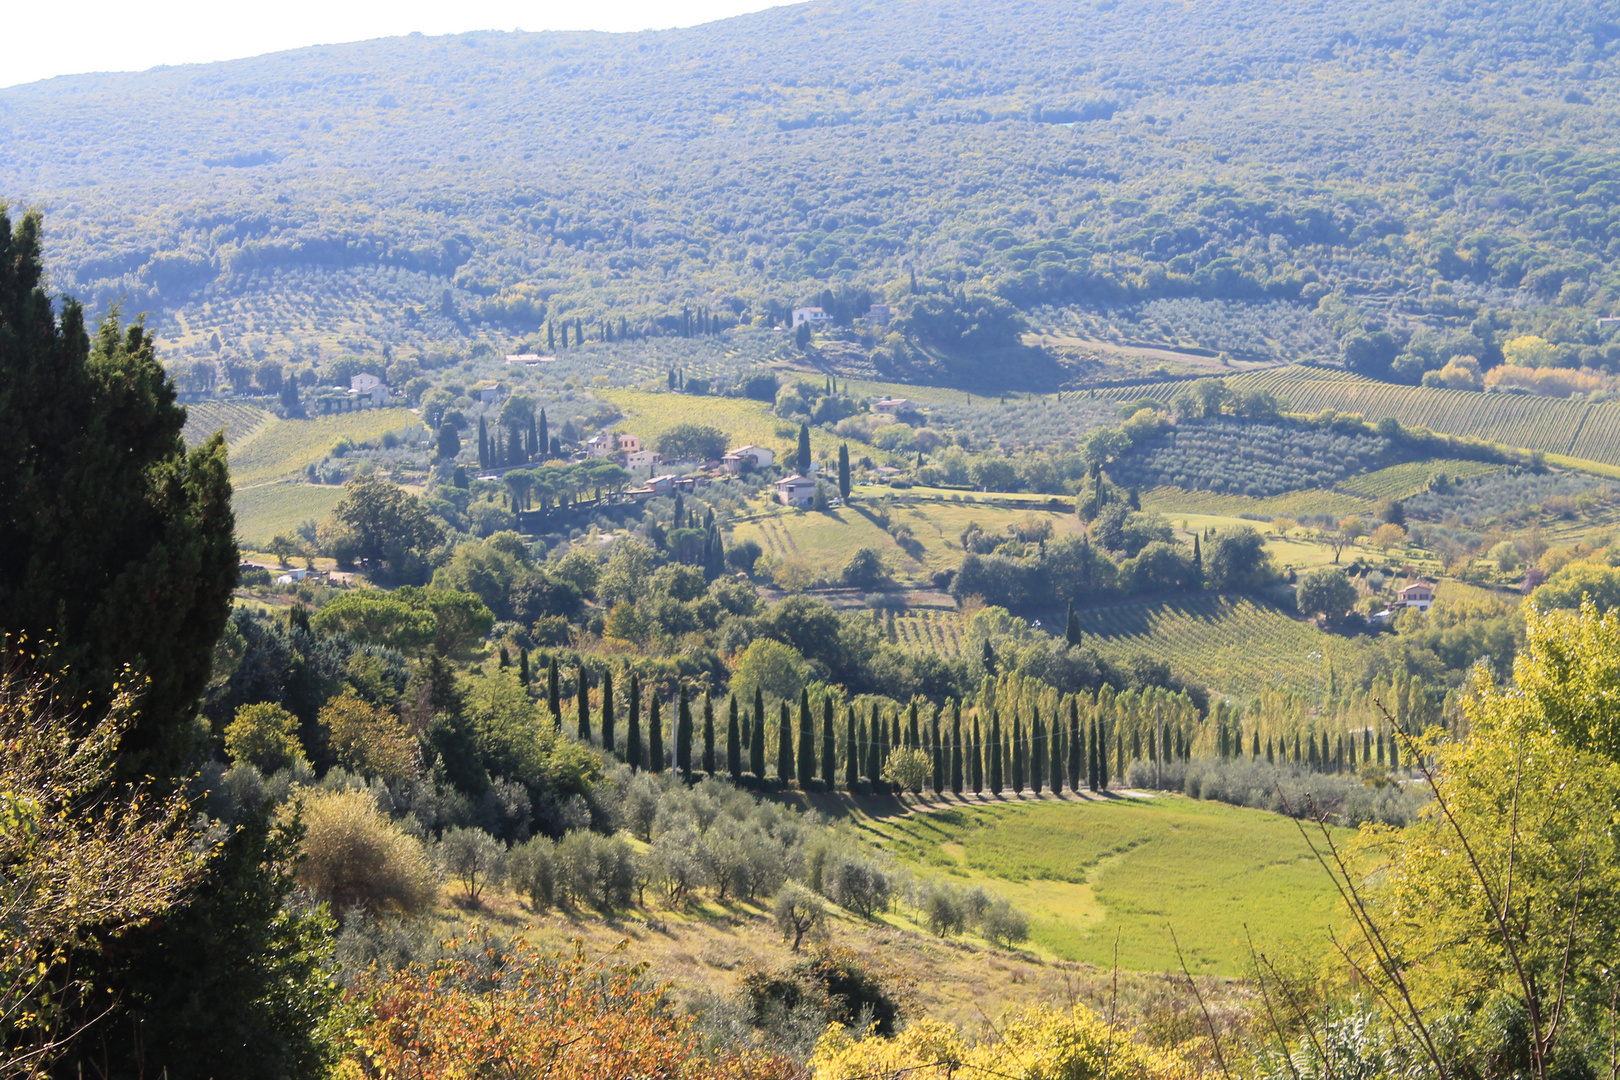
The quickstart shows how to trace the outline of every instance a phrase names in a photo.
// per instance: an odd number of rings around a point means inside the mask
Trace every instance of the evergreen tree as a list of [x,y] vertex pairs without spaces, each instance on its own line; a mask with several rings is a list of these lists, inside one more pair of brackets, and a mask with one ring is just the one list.
[[1047,760],[1049,785],[1054,795],[1060,795],[1064,785],[1065,762],[1063,732],[1059,717],[1055,715],[1047,732],[1048,748]]
[[715,776],[717,772],[716,747],[716,738],[711,695],[706,691],[704,703],[703,751],[701,764],[704,774],[709,777]]
[[1082,769],[1085,758],[1085,740],[1075,697],[1071,696],[1069,702],[1068,763],[1068,785],[1070,790],[1076,794],[1080,794],[1086,782]]
[[905,735],[905,748],[910,749],[919,749],[921,745],[917,704],[914,698],[909,705],[907,727]]
[[822,729],[821,759],[820,760],[822,780],[827,791],[834,791],[836,787],[836,734],[835,705],[831,693],[824,696],[824,713]]
[[1066,624],[1066,643],[1071,646],[1077,646],[1081,644],[1081,629],[1077,613],[1072,600],[1069,600]]
[[847,443],[840,443],[838,466],[838,484],[841,497],[847,505],[852,489],[850,461]]
[[1021,795],[1025,789],[1027,756],[1024,732],[1020,717],[1015,711],[1013,723],[1011,754],[1012,787],[1015,793]]
[[729,697],[729,713],[726,748],[728,775],[734,784],[739,783],[742,777],[741,732],[738,704],[734,692]]
[[664,748],[660,698],[655,690],[651,696],[648,726],[648,769],[654,773],[662,773],[667,763]]
[[1029,740],[1029,760],[1030,782],[1032,791],[1037,797],[1041,794],[1046,784],[1046,768],[1049,756],[1046,743],[1045,726],[1040,716],[1039,710],[1036,706],[1032,712],[1032,719]]
[[[875,744],[875,740],[871,738],[866,718],[858,718],[858,741],[859,760],[858,765],[851,767],[861,776],[869,776],[871,756],[871,746]],[[855,712],[853,704],[850,711]]]
[[640,688],[638,678],[633,671],[630,677],[625,760],[634,771],[644,767],[641,722]]
[[1252,734],[1251,755],[1251,759],[1257,761],[1260,755],[1260,745],[1257,727]]
[[979,718],[976,714],[973,721],[971,742],[969,748],[968,761],[971,789],[976,796],[984,791],[984,766],[982,748],[982,742]]
[[886,736],[886,729],[881,719],[878,707],[874,702],[871,712],[871,728],[868,746],[868,758],[866,764],[866,773],[869,780],[875,784],[881,780],[882,766],[887,757]]
[[1087,743],[1087,787],[1090,792],[1095,793],[1099,790],[1100,768],[1098,757],[1101,743],[1098,736],[1099,728],[1099,720],[1095,716],[1090,721]]
[[577,682],[576,695],[577,717],[577,737],[581,743],[589,745],[592,737],[588,691],[588,676],[582,660],[577,665]]
[[554,729],[560,731],[562,726],[560,688],[560,675],[559,668],[555,655],[549,659],[547,682],[547,689],[548,705],[552,714],[554,725]]
[[778,736],[778,750],[777,775],[784,787],[793,781],[796,775],[793,751],[792,727],[788,704],[783,700],[779,703]]
[[1002,738],[998,710],[992,706],[987,751],[989,775],[989,785],[992,795],[1000,797],[1003,787],[1002,767],[1003,763]]
[[537,421],[537,443],[539,456],[546,457],[550,446],[550,439],[545,409],[541,407]]
[[615,753],[615,719],[611,668],[603,672],[601,687],[602,704],[601,709],[601,733],[603,750],[609,754]]
[[693,733],[693,724],[687,688],[684,683],[679,688],[675,743],[675,766],[680,779],[689,784],[694,781],[692,755]]
[[936,795],[940,794],[944,791],[949,767],[947,751],[942,741],[941,722],[942,706],[935,713],[930,722],[929,737],[933,763],[932,788]]
[[481,469],[490,468],[491,458],[486,419],[480,415],[478,431],[478,461]]
[[751,728],[749,763],[750,770],[758,780],[762,781],[765,776],[765,725],[763,700],[761,692],[757,687],[755,691]]
[[852,703],[847,709],[845,760],[845,782],[847,791],[854,792],[859,781],[861,759],[860,754],[864,731],[858,729],[864,726],[858,724],[856,711]]
[[963,735],[960,710],[960,703],[953,704],[953,712],[950,753],[950,790],[959,797],[963,794],[965,783],[964,768]]
[[1200,539],[1198,535],[1194,533],[1194,550],[1193,554],[1194,570],[1194,581],[1201,585],[1203,581],[1203,566]]
[[801,789],[808,791],[812,782],[816,777],[816,754],[814,721],[806,689],[801,689],[797,760],[797,779]]
[[520,680],[526,690],[530,687],[531,677],[529,659],[529,653],[526,647],[520,649],[519,674]]
[[1116,776],[1123,779],[1127,764],[1124,753],[1123,733],[1116,728],[1114,758],[1112,765],[1109,761],[1107,753],[1104,753],[1104,763],[1103,778],[1105,785]]
[[807,424],[801,423],[799,432],[795,462],[797,472],[805,477],[810,475],[813,461],[810,438]]

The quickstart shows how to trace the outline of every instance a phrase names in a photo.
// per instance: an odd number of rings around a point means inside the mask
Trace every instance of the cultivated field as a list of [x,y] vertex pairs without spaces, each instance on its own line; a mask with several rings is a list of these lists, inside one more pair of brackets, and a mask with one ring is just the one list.
[[1302,490],[1265,498],[1205,491],[1190,491],[1175,487],[1164,486],[1150,489],[1141,495],[1143,510],[1157,510],[1173,520],[1186,513],[1203,514],[1237,518],[1247,514],[1266,519],[1278,516],[1299,517],[1310,514],[1328,513],[1339,517],[1371,511],[1372,501],[1357,496],[1316,489]]
[[291,535],[304,520],[322,520],[343,495],[342,486],[290,482],[265,484],[236,490],[231,503],[236,515],[236,537],[249,546],[262,546],[278,534]]
[[298,475],[309,465],[323,459],[341,438],[346,437],[357,443],[378,438],[389,430],[400,431],[420,424],[420,419],[407,408],[390,408],[334,415],[305,420],[270,420],[230,448],[230,467],[233,484],[240,488]]
[[1453,481],[1495,473],[1504,470],[1504,465],[1459,459],[1435,458],[1416,462],[1408,462],[1349,478],[1339,485],[1340,489],[1371,498],[1403,499],[1426,489],[1436,475],[1443,474]]
[[195,447],[221,429],[225,430],[227,443],[232,444],[240,441],[262,425],[274,419],[272,414],[254,405],[234,402],[205,401],[186,405],[186,422],[181,434],[188,446]]
[[1151,799],[1055,800],[1049,796],[1042,801],[948,809],[874,821],[868,826],[884,846],[921,870],[966,883],[982,883],[1030,915],[1032,945],[1057,956],[1107,967],[1114,965],[1116,938],[1120,967],[1138,971],[1172,971],[1179,967],[1169,930],[1175,930],[1191,971],[1237,976],[1250,969],[1246,925],[1257,947],[1293,946],[1314,954],[1326,946],[1325,928],[1336,921],[1336,897],[1328,879],[1308,851],[1293,821],[1278,815],[1170,796]]

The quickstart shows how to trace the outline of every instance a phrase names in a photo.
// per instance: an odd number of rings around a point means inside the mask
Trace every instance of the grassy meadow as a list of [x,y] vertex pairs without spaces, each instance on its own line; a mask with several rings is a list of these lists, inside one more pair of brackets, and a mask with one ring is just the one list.
[[292,535],[299,524],[310,519],[321,521],[344,494],[341,486],[291,482],[287,483],[272,483],[236,490],[232,502],[236,518],[236,536],[248,545],[263,545],[278,534]]
[[262,425],[230,448],[230,464],[233,484],[241,488],[294,476],[326,456],[340,439],[346,437],[357,443],[379,437],[390,430],[397,431],[421,424],[419,418],[406,408],[387,408],[327,416],[304,420],[273,420]]
[[1237,976],[1250,968],[1246,928],[1260,949],[1283,947],[1314,955],[1326,947],[1325,929],[1335,921],[1337,899],[1330,881],[1311,855],[1294,822],[1279,815],[1170,796],[1150,798],[1071,799],[974,804],[867,822],[876,842],[922,872],[937,874],[964,885],[979,884],[1005,897],[1031,917],[1031,945],[1052,957],[1110,967],[1116,960],[1127,971],[1168,971],[1179,967],[1170,931],[1178,936],[1190,971]]

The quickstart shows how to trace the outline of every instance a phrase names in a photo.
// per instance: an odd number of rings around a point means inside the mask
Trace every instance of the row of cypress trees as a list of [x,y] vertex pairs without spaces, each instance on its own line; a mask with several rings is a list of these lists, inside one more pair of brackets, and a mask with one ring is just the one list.
[[[671,766],[688,781],[723,773],[739,784],[774,780],[810,791],[894,787],[884,769],[896,751],[920,751],[933,768],[923,786],[936,793],[1052,791],[1103,791],[1123,770],[1125,746],[1104,720],[1094,717],[1084,722],[1071,699],[1066,725],[1056,716],[1048,727],[1037,710],[1027,727],[1016,713],[1008,726],[992,708],[986,726],[976,714],[964,724],[959,701],[936,709],[930,721],[921,719],[917,703],[885,717],[875,703],[866,715],[853,704],[841,707],[829,694],[816,710],[807,691],[801,691],[796,717],[787,700],[776,703],[774,764],[767,765],[767,711],[762,692],[756,690],[750,708],[732,693],[725,708],[725,729],[722,741],[711,694],[702,695],[700,727],[691,695],[683,684],[674,703],[673,730],[666,730],[663,699],[652,693],[645,703],[639,677],[630,673],[619,733],[620,712],[611,669],[599,677],[599,706],[592,714],[589,673],[582,662],[575,665],[574,734],[582,742],[599,744],[634,768],[659,772]],[[558,730],[565,717],[559,666],[554,658],[547,669],[546,697]]]

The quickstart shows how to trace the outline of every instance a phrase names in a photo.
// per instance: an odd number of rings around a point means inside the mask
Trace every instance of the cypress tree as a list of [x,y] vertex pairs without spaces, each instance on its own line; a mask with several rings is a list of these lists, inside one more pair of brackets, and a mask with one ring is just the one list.
[[791,782],[796,775],[793,756],[792,727],[788,704],[784,701],[779,702],[777,775],[784,786]]
[[1003,788],[1002,766],[1003,762],[1002,739],[998,710],[992,707],[991,712],[989,739],[986,747],[988,760],[989,778],[989,785],[992,795],[1000,797]]
[[881,769],[885,755],[885,732],[879,713],[878,706],[874,703],[872,707],[866,771],[869,780],[876,784],[881,778]]
[[904,748],[904,741],[901,726],[900,718],[897,713],[892,719],[892,728],[890,734],[890,741],[889,745],[891,753],[895,750]]
[[931,721],[930,734],[933,762],[932,786],[936,796],[944,792],[948,767],[948,753],[942,741],[940,717],[943,706],[936,711]]
[[795,461],[796,471],[803,476],[809,476],[813,460],[812,455],[810,438],[807,424],[801,423],[798,439]]
[[1012,786],[1015,793],[1022,795],[1026,782],[1027,750],[1021,718],[1015,711],[1013,725],[1011,755]]
[[560,699],[560,676],[559,667],[556,659],[553,655],[549,660],[547,690],[548,704],[553,716],[554,724],[554,729],[560,731],[562,726]]
[[814,720],[808,697],[808,689],[801,689],[801,699],[799,713],[799,736],[797,756],[797,777],[801,790],[808,791],[812,782],[816,777],[816,753]]
[[838,466],[838,484],[841,497],[847,505],[852,490],[850,460],[847,443],[840,443]]
[[1058,716],[1054,715],[1052,723],[1047,733],[1048,745],[1048,783],[1054,795],[1061,795],[1064,784],[1065,763],[1063,733]]
[[547,455],[550,445],[550,439],[545,409],[543,407],[539,413],[537,424],[537,433],[538,453],[543,458]]
[[1088,790],[1093,793],[1098,792],[1100,771],[1098,759],[1098,753],[1100,742],[1098,735],[1099,720],[1094,716],[1090,721],[1087,743],[1087,776],[1086,781]]
[[845,781],[847,790],[853,792],[858,784],[861,760],[859,752],[863,741],[864,731],[858,731],[857,713],[852,703],[848,708],[845,755]]
[[1297,730],[1295,731],[1292,760],[1296,765],[1303,763],[1301,752],[1300,736]]
[[756,779],[762,781],[765,776],[765,725],[762,692],[756,687],[754,698],[754,707],[751,728],[749,767]]
[[836,789],[837,762],[836,757],[836,721],[835,706],[831,693],[824,696],[824,710],[820,766],[822,779],[827,791],[831,792]]
[[602,679],[602,699],[601,722],[602,744],[604,751],[610,754],[615,752],[615,720],[611,669],[604,671]]
[[960,703],[953,704],[953,713],[950,754],[950,786],[952,793],[959,797],[963,794],[965,784],[964,767],[964,757],[962,741],[963,736],[960,711]]
[[580,741],[588,745],[591,741],[591,727],[588,694],[588,676],[582,660],[577,666],[577,684],[576,693],[577,715],[577,736]]
[[680,779],[689,784],[694,780],[692,761],[693,725],[687,688],[683,683],[679,689],[675,739],[675,766]]
[[520,680],[525,689],[529,689],[531,680],[531,675],[529,661],[529,654],[527,648],[520,648],[519,672]]
[[734,693],[729,696],[729,714],[726,751],[727,755],[727,771],[733,783],[740,783],[742,775],[741,734],[738,705]]
[[921,749],[921,742],[917,706],[915,699],[909,705],[907,727],[905,735],[905,748],[910,749]]
[[480,469],[487,469],[490,464],[490,449],[486,419],[480,415],[478,431],[478,458]]
[[971,789],[976,796],[984,791],[984,771],[980,725],[978,716],[974,715],[971,741],[968,754],[969,780]]
[[654,773],[662,773],[666,764],[663,741],[663,726],[661,716],[661,702],[656,690],[651,696],[648,730],[648,769]]
[[1046,739],[1045,726],[1042,720],[1037,706],[1033,709],[1029,743],[1029,758],[1030,782],[1033,793],[1037,796],[1041,794],[1046,783],[1045,773],[1049,755]]
[[1258,732],[1258,727],[1256,727],[1252,734],[1251,755],[1251,759],[1257,761],[1260,755],[1260,746]]
[[1071,599],[1068,604],[1068,609],[1066,623],[1066,643],[1071,646],[1077,646],[1081,644],[1081,630],[1077,613]]
[[632,671],[629,688],[629,709],[627,721],[626,744],[626,761],[634,771],[644,767],[641,727],[640,687],[638,677]]
[[1115,750],[1113,762],[1109,762],[1107,752],[1104,753],[1104,779],[1105,783],[1117,776],[1123,780],[1127,764],[1124,754],[1123,734],[1116,726],[1115,735]]
[[1399,745],[1399,741],[1392,732],[1389,742],[1389,751],[1390,769],[1392,773],[1396,773],[1401,770],[1401,766]]
[[717,772],[715,727],[711,696],[706,690],[704,704],[704,711],[702,769],[706,776],[713,777]]
[[1081,772],[1084,755],[1085,740],[1082,731],[1076,699],[1071,695],[1069,702],[1068,775],[1068,785],[1070,790],[1077,794],[1081,792],[1085,779]]

